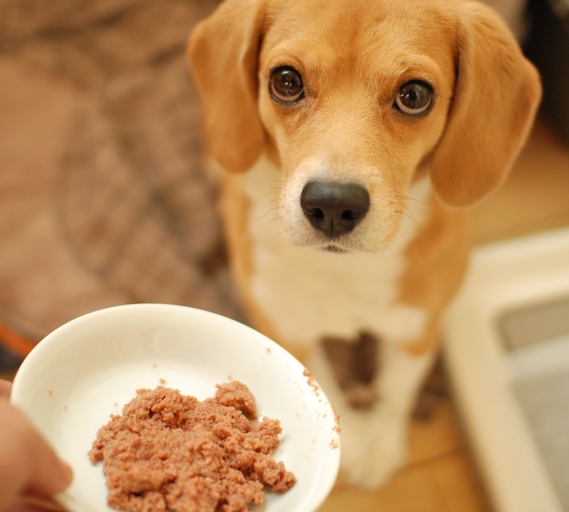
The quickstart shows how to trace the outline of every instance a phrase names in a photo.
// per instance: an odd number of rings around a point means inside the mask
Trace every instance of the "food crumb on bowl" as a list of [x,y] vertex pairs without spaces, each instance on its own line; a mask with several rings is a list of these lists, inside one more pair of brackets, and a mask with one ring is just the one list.
[[278,437],[282,430],[279,420],[266,418],[257,421],[255,398],[245,384],[238,381],[217,385],[215,397],[200,401],[195,397],[183,395],[177,390],[159,386],[153,390],[139,389],[135,398],[123,407],[122,415],[112,415],[110,421],[99,430],[88,456],[94,464],[101,461],[109,490],[107,499],[109,506],[118,510],[137,512],[155,511],[192,512],[239,512],[250,511],[249,504],[261,505],[264,501],[266,490],[285,492],[295,484],[296,478],[282,463],[274,460],[271,455],[280,443]]
[[316,381],[316,380],[313,375],[309,370],[305,369],[304,368],[303,375],[307,378],[307,382],[309,386],[313,389],[316,396],[316,397],[320,397],[320,387]]

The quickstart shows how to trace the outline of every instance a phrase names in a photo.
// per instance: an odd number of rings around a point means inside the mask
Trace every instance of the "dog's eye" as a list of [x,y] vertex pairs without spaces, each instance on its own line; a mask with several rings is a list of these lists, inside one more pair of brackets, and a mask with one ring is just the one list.
[[431,87],[426,83],[419,81],[411,81],[406,83],[399,89],[395,98],[395,106],[402,112],[409,115],[417,115],[425,113],[431,106],[433,102],[433,93]]
[[272,97],[277,101],[283,103],[292,103],[304,98],[304,87],[300,73],[291,67],[281,67],[274,70],[271,75],[269,82],[269,90]]

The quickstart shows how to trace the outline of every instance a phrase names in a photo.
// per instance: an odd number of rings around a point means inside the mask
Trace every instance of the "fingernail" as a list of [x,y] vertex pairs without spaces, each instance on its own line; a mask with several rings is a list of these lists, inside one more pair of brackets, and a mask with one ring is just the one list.
[[61,485],[62,489],[67,488],[71,483],[73,479],[73,470],[71,466],[66,461],[61,460]]

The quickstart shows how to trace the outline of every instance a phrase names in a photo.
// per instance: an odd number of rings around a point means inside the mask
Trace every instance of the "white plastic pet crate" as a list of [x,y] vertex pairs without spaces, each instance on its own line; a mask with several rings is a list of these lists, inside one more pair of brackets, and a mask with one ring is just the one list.
[[444,323],[445,356],[454,395],[495,512],[569,512],[569,229],[555,231],[478,248],[474,251],[466,281],[449,310]]

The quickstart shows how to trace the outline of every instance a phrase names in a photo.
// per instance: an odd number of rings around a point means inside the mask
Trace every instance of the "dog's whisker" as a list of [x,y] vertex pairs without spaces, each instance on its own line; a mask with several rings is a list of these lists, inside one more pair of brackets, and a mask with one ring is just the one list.
[[283,187],[281,186],[275,186],[273,187],[266,192],[271,195],[276,191],[281,191]]
[[415,233],[413,229],[407,226],[400,225],[398,230],[398,234],[402,236],[404,241],[408,241],[407,240],[408,237],[412,239],[415,235]]
[[395,241],[394,237],[386,236],[382,242],[381,243],[382,247],[379,249],[382,251],[388,251],[392,254],[396,254],[393,248],[394,241]]
[[423,200],[411,196],[403,195],[396,195],[395,197],[398,199],[403,199],[407,201],[410,200],[415,201],[423,205],[427,205],[427,203]]
[[262,225],[256,228],[256,233],[258,233],[263,229],[265,228],[270,224],[279,219],[280,219],[280,216],[277,216],[269,220]]
[[274,204],[276,201],[278,204],[279,199],[277,198],[272,198],[274,199],[267,200],[265,203],[261,204],[261,207],[265,208],[272,204]]
[[266,216],[277,211],[281,209],[282,208],[281,204],[267,210],[254,220],[253,225],[254,226],[258,224],[259,222],[263,221]]
[[[390,203],[402,209],[400,210],[396,210],[396,212],[406,216],[407,217],[412,220],[416,223],[419,224],[415,217],[415,213],[416,213],[411,206],[405,203],[402,203],[398,201],[393,201]],[[426,204],[421,201],[417,200],[423,204]]]
[[[413,230],[408,229],[408,227],[401,225],[400,225],[396,233],[396,238],[399,237],[402,241],[406,243],[410,240],[412,240],[414,235]],[[398,213],[403,213],[404,215],[403,211]]]
[[268,225],[275,221],[279,220],[281,218],[280,214],[275,215],[274,217],[267,220],[262,224],[260,225],[257,224],[261,221],[261,219],[270,213],[274,213],[280,209],[280,206],[279,206],[268,211],[261,215],[254,223],[253,227],[255,232],[258,233]]
[[417,255],[421,264],[423,261],[422,256],[419,251],[414,241],[414,234],[409,232],[407,228],[400,226],[397,232],[396,237],[400,237],[403,242],[411,245],[414,251]]
[[419,221],[416,220],[412,214],[413,213],[409,213],[402,210],[395,210],[395,214],[396,213],[400,214],[408,218],[418,225],[420,225]]
[[415,243],[413,242],[415,241],[411,241],[411,246],[412,246],[414,251],[418,258],[421,265],[423,264],[423,260],[422,256]]
[[411,206],[405,202],[399,200],[395,200],[390,202],[390,205],[394,205],[402,208],[412,210]]
[[421,204],[425,205],[427,203],[425,203],[421,200],[417,199],[407,196],[398,196],[395,200],[391,201],[391,204],[396,204],[406,208],[412,208],[412,206],[408,204],[408,199],[413,199]]
[[419,260],[420,264],[424,263],[423,262],[423,259],[421,254],[418,249],[412,237],[407,236],[407,234],[400,233],[401,237],[403,238],[404,242],[408,243],[413,249]]
[[418,224],[420,223],[414,217],[412,212],[407,212],[403,210],[401,210],[397,212],[405,216],[410,219],[414,222]]

